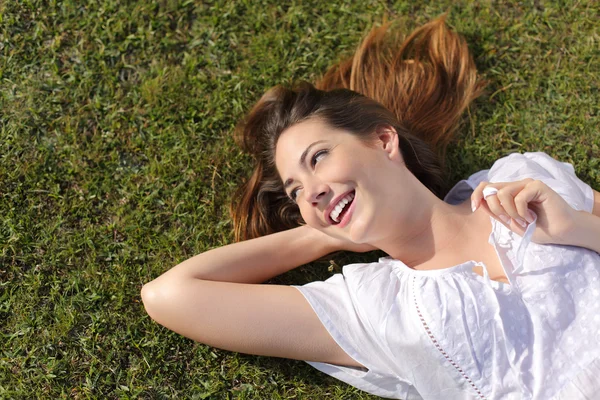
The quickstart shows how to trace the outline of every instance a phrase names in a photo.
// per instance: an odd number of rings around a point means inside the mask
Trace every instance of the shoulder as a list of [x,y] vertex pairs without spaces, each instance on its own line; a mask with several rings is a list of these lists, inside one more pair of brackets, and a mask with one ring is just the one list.
[[347,301],[354,302],[358,301],[363,304],[369,303],[369,299],[376,301],[381,301],[380,296],[383,288],[388,286],[398,279],[393,270],[392,263],[388,262],[385,258],[381,258],[377,261],[368,263],[356,263],[345,265],[341,273],[336,274],[324,281],[317,281],[306,284],[304,287],[311,291],[319,292],[327,297]]
[[457,183],[449,192],[444,200],[451,204],[457,204],[468,198],[476,186],[483,181],[492,182],[512,182],[529,178],[542,181],[559,194],[575,209],[592,212],[595,194],[591,187],[577,177],[574,167],[569,163],[560,161],[543,152],[528,152],[524,153],[513,153],[501,158],[494,162],[490,169],[480,171],[473,174],[468,178]]
[[[398,301],[404,301],[407,291],[406,287],[408,282],[394,270],[394,264],[381,257],[378,262],[351,264],[344,266],[342,274],[336,274],[324,281],[317,281],[309,283],[299,288],[305,295],[311,303],[318,304],[320,309],[340,316],[345,315],[345,323],[354,323],[360,320],[368,326],[379,326],[387,317],[385,311]],[[374,332],[378,329],[374,328],[370,332]]]
[[368,263],[354,263],[343,266],[342,273],[338,273],[323,281],[315,281],[302,286],[305,288],[329,292],[330,295],[337,297],[354,295],[358,292],[362,292],[366,288],[372,289],[376,287],[389,282],[390,275],[392,271],[391,265],[387,262],[385,262],[385,258],[380,258],[379,261]]
[[460,181],[449,191],[444,200],[451,204],[458,204],[468,198],[481,181],[494,182],[509,182],[521,180],[527,178],[546,180],[562,173],[568,173],[574,176],[574,168],[569,164],[560,162],[543,152],[528,152],[526,153],[513,153],[501,158],[494,162],[490,169],[481,170],[471,175],[466,179]]
[[509,181],[530,178],[536,179],[551,178],[558,178],[565,174],[574,175],[574,169],[572,165],[568,163],[560,161],[543,152],[527,152],[525,153],[513,153],[498,160],[494,163],[489,171],[488,176],[488,181]]
[[594,201],[594,193],[590,186],[578,178],[572,164],[560,161],[543,152],[533,152],[529,153],[513,153],[496,161],[488,172],[487,182],[512,182],[529,178],[542,181],[566,200],[575,209],[591,212]]

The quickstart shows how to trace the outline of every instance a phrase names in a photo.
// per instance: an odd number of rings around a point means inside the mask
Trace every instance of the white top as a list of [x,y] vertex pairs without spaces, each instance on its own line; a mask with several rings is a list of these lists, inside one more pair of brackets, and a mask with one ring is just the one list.
[[[522,238],[491,218],[492,226],[489,242],[495,247],[510,284],[490,280],[484,265],[473,260],[445,269],[422,271],[411,269],[402,262],[388,257],[380,258],[378,262],[346,265],[341,273],[326,280],[295,287],[304,295],[332,337],[348,355],[365,366],[368,370],[307,361],[315,368],[360,389],[382,397],[405,399],[599,399],[600,393],[600,255],[592,250],[572,246],[540,245],[529,241],[536,224],[531,224]],[[468,198],[480,181],[501,182],[531,178],[541,180],[561,195],[575,209],[591,212],[593,207],[593,190],[577,178],[571,165],[557,161],[543,153],[512,154],[496,161],[490,170],[481,171],[458,183],[444,199],[453,205]],[[483,266],[484,278],[473,271],[475,265]]]

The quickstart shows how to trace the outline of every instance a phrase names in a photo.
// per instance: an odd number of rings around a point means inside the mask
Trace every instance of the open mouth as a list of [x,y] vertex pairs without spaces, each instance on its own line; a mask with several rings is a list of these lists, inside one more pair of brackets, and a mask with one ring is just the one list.
[[331,212],[329,216],[333,225],[339,224],[348,211],[354,199],[355,191],[352,191],[345,196],[341,199],[340,199],[338,203]]

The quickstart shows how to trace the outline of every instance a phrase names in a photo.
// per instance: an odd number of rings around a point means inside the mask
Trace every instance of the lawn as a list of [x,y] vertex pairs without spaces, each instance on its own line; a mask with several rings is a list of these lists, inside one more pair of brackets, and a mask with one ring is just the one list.
[[[408,31],[449,10],[448,24],[465,36],[481,73],[491,82],[485,95],[479,99],[466,117],[458,141],[450,148],[448,165],[455,181],[514,151],[543,151],[574,165],[579,177],[600,190],[599,84],[600,72],[600,3],[593,1],[464,1],[299,1],[295,4],[278,1],[80,1],[0,0],[0,398],[5,399],[188,399],[376,399],[323,374],[303,362],[231,353],[195,343],[154,323],[145,312],[139,295],[142,285],[190,256],[233,241],[227,203],[236,186],[249,174],[250,159],[235,146],[231,133],[236,123],[265,90],[274,85],[302,79],[313,80],[341,56],[351,51],[370,26],[386,17],[400,19]],[[304,266],[273,280],[279,283],[298,284],[329,277],[351,256],[336,255],[333,269],[326,261]]]

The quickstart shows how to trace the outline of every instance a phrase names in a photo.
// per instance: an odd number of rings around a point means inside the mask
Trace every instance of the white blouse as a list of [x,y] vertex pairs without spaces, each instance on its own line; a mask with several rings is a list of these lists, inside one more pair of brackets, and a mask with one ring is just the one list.
[[[600,255],[592,250],[572,246],[540,245],[530,241],[536,223],[530,224],[522,238],[491,218],[492,227],[488,242],[494,246],[510,284],[490,280],[484,264],[474,260],[445,269],[422,271],[411,269],[401,261],[385,257],[371,263],[346,265],[341,273],[326,280],[295,287],[304,295],[332,337],[348,355],[366,367],[362,369],[308,361],[315,368],[360,389],[386,398],[415,399],[600,399]],[[468,198],[480,181],[503,182],[531,178],[541,180],[561,195],[575,209],[591,212],[593,207],[593,190],[577,178],[571,165],[557,161],[543,153],[512,154],[496,161],[490,170],[481,171],[458,183],[445,198],[448,203],[457,204]],[[477,264],[483,267],[484,278],[472,270]]]

